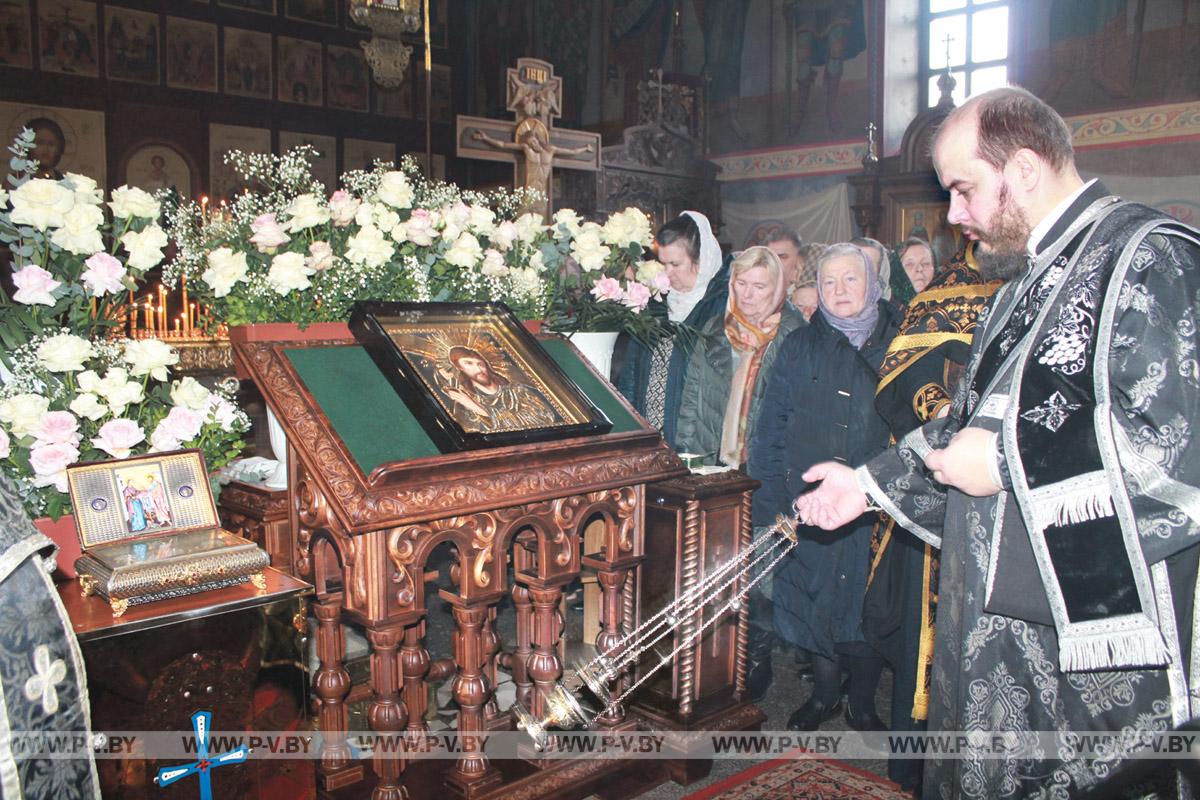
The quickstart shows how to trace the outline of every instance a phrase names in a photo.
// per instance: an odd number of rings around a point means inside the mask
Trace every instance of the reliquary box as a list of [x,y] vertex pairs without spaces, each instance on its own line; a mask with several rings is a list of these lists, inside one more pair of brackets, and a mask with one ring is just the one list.
[[121,616],[130,605],[177,597],[250,581],[261,588],[265,586],[262,570],[270,564],[268,554],[253,542],[221,529],[202,454],[194,449],[118,460],[75,465],[67,469],[69,489],[83,554],[75,563],[83,595],[98,594],[109,601],[115,616]]

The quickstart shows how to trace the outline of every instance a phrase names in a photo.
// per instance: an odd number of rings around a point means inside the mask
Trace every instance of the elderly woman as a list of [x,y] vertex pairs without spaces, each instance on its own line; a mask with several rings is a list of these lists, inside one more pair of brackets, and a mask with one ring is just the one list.
[[933,250],[929,243],[923,239],[916,237],[911,237],[904,242],[899,251],[900,259],[904,272],[912,286],[915,294],[919,294],[925,290],[932,280],[937,265]]
[[[882,298],[877,275],[861,249],[847,243],[827,247],[817,263],[819,308],[808,325],[787,336],[773,365],[750,445],[748,472],[763,483],[753,501],[754,525],[767,525],[780,513],[789,514],[793,498],[810,488],[799,476],[811,465],[829,460],[860,464],[888,446],[888,426],[873,407],[878,367],[899,323],[898,312]],[[882,728],[873,701],[883,661],[864,640],[862,629],[863,599],[869,564],[869,542],[875,515],[866,514],[833,533],[802,525],[799,546],[780,564],[773,581],[775,631],[790,643],[812,654],[815,692],[788,720],[789,729],[812,730],[841,713],[839,656],[850,669],[849,725],[861,730]]]
[[615,374],[614,383],[639,413],[660,430],[668,443],[675,443],[677,415],[682,388],[684,366],[697,339],[695,332],[703,322],[724,309],[727,297],[727,265],[723,264],[720,249],[705,215],[692,211],[686,212],[664,225],[655,236],[658,260],[664,265],[671,289],[667,295],[668,317],[672,324],[683,327],[683,332],[662,340],[651,350],[632,340],[628,341],[623,359]]

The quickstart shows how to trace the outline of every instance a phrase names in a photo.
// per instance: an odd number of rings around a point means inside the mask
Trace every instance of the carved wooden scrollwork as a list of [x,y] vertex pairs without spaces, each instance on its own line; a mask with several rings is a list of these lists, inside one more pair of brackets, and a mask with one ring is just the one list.
[[430,532],[428,526],[406,526],[406,527],[393,529],[388,535],[386,546],[388,555],[393,567],[390,577],[391,582],[397,586],[396,597],[398,604],[402,606],[410,606],[416,599],[415,585],[409,569],[415,559],[416,550],[415,543],[417,537]]

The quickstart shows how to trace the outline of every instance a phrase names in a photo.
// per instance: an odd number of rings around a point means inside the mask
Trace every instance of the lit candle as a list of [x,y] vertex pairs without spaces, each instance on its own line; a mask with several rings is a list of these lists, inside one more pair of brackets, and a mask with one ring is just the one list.
[[181,282],[182,298],[182,306],[184,321],[184,332],[186,333],[190,332],[186,321],[188,305],[188,297],[186,281],[186,275],[181,274],[180,278]]
[[156,308],[156,335],[160,337],[165,336],[167,327],[165,306],[159,304]]
[[202,225],[206,225],[208,220],[208,210],[209,198],[207,195],[203,195],[200,200],[201,208],[201,219]]
[[148,298],[144,304],[144,328],[147,332],[153,329],[152,312],[152,306]]
[[128,324],[128,337],[132,339],[135,335],[137,310],[137,306],[134,299],[132,290],[130,291],[128,302],[125,308],[126,316],[126,320]]
[[182,314],[174,319],[174,333],[177,337],[181,335]]
[[188,305],[188,331],[194,334],[195,330],[197,315],[197,304],[193,302]]

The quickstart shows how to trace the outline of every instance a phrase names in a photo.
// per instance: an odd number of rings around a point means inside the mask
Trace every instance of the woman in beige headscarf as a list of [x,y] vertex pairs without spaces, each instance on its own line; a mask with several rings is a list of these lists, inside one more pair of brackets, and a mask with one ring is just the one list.
[[[700,340],[688,361],[681,398],[676,443],[681,451],[703,454],[705,462],[739,466],[746,460],[747,444],[779,344],[794,330],[807,324],[798,310],[786,303],[787,287],[779,258],[766,247],[751,247],[731,263],[728,299],[723,313],[712,314],[700,328]],[[756,701],[764,695],[772,679],[770,653],[774,638],[769,582],[765,580],[751,591],[747,686],[749,698]]]
[[679,416],[676,444],[679,451],[702,454],[706,464],[721,463],[737,467],[744,461],[747,432],[751,427],[762,388],[776,348],[772,345],[805,322],[799,313],[785,304],[787,288],[778,258],[767,247],[752,247],[740,254],[731,264],[728,299],[723,314],[714,314],[699,327],[700,341],[686,366]]

